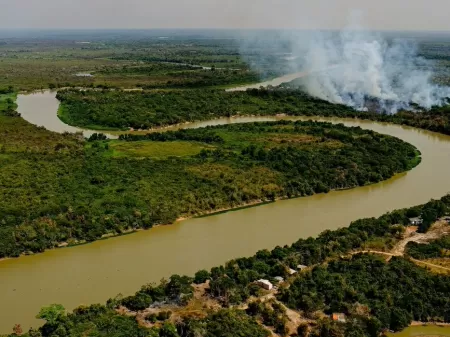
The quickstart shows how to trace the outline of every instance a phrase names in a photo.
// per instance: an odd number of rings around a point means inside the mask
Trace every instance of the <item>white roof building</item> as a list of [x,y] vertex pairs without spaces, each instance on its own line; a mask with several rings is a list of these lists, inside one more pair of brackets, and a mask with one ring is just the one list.
[[416,218],[411,218],[409,219],[411,224],[414,225],[420,225],[424,222],[423,221],[421,217],[414,217]]
[[263,288],[264,289],[268,290],[272,290],[273,289],[273,285],[270,281],[263,279],[259,279],[261,280],[256,281],[256,284]]

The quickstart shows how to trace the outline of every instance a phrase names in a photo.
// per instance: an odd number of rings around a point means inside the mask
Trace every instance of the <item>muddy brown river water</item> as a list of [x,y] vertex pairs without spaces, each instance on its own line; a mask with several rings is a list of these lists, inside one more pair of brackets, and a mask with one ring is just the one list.
[[[41,307],[53,303],[60,303],[70,309],[82,304],[102,303],[119,293],[126,295],[133,293],[142,285],[151,282],[156,282],[175,273],[191,275],[198,270],[219,265],[232,258],[252,255],[258,250],[292,243],[302,237],[315,236],[324,230],[348,226],[351,221],[361,218],[379,216],[388,211],[420,204],[441,197],[450,191],[450,137],[434,133],[401,126],[354,120],[330,119],[317,119],[357,126],[398,137],[416,146],[422,152],[423,162],[416,168],[379,184],[278,202],[203,218],[190,219],[176,224],[80,246],[49,251],[36,255],[1,261],[0,268],[0,333],[9,333],[15,323],[20,323],[24,329],[41,324],[34,317]],[[56,115],[58,103],[53,92],[44,92],[31,95],[18,95],[19,111],[26,120],[56,132],[76,130],[60,122]],[[189,128],[209,125],[268,120],[274,120],[278,118],[230,118],[185,125]]]

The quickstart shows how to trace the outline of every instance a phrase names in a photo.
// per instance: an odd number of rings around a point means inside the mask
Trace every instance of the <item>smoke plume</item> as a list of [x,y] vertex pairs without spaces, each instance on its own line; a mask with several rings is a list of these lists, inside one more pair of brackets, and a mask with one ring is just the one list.
[[[288,56],[279,57],[280,62],[288,63],[292,71],[303,71],[308,74],[297,81],[308,94],[335,103],[344,104],[359,110],[367,110],[368,107],[373,108],[373,102],[376,102],[376,109],[389,113],[396,113],[399,109],[414,110],[419,107],[429,109],[434,106],[441,106],[447,103],[447,99],[450,95],[450,88],[437,85],[432,83],[433,71],[434,66],[432,61],[418,56],[418,47],[415,41],[408,39],[392,39],[388,40],[379,34],[363,30],[354,25],[342,31],[338,32],[283,33],[278,37],[278,41],[288,42],[289,46],[284,52],[289,51]],[[254,65],[259,63],[253,59]]]

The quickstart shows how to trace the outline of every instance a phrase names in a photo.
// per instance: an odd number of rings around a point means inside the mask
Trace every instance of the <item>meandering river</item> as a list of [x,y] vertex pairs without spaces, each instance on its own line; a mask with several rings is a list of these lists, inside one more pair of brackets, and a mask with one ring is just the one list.
[[[258,250],[292,243],[302,237],[315,236],[324,230],[348,226],[350,222],[360,218],[378,216],[390,210],[417,205],[442,196],[450,191],[450,137],[434,133],[401,126],[354,120],[325,119],[336,123],[341,122],[349,126],[357,126],[398,137],[416,146],[422,153],[422,164],[411,171],[379,184],[278,202],[204,218],[191,219],[172,225],[75,247],[49,251],[37,255],[2,261],[0,267],[0,333],[9,332],[15,323],[21,323],[24,329],[41,324],[34,317],[41,307],[53,303],[61,303],[69,310],[81,304],[102,303],[119,293],[127,295],[133,293],[142,285],[149,282],[156,282],[175,273],[191,275],[198,270],[219,265],[232,258],[252,255]],[[58,104],[54,93],[44,92],[18,96],[19,113],[30,122],[57,132],[76,130],[60,122],[56,115]],[[223,119],[186,125],[190,128],[208,125],[276,119],[250,117]]]

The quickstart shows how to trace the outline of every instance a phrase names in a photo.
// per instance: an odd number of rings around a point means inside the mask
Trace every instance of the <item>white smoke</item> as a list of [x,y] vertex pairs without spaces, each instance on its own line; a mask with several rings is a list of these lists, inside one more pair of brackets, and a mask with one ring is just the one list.
[[433,106],[440,106],[446,103],[446,98],[450,96],[450,88],[432,84],[433,68],[432,62],[417,56],[417,47],[413,41],[403,40],[393,40],[388,42],[379,35],[365,31],[349,29],[337,34],[318,33],[313,39],[306,53],[305,62],[303,66],[316,72],[302,81],[307,92],[312,95],[334,103],[345,104],[359,110],[366,109],[367,100],[377,99],[381,109],[387,112],[394,113],[401,109],[412,109],[411,102],[425,109],[429,109]]
[[433,71],[433,62],[418,56],[418,48],[416,42],[410,39],[392,39],[388,41],[379,34],[363,30],[355,24],[340,32],[325,32],[321,31],[307,34],[284,33],[278,38],[282,41],[288,41],[293,56],[289,60],[292,70],[310,72],[311,74],[301,79],[300,83],[306,92],[313,96],[335,103],[345,104],[359,110],[366,110],[369,105],[375,101],[378,109],[388,113],[394,113],[401,109],[414,110],[418,106],[425,109],[446,104],[450,93],[450,88],[437,85],[432,83]]

